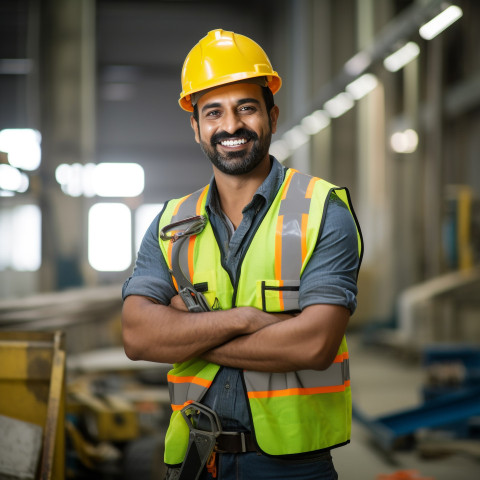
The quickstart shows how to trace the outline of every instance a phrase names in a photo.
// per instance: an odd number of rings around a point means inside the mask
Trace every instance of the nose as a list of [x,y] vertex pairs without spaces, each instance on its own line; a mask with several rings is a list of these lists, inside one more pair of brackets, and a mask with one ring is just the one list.
[[244,126],[243,122],[241,118],[236,111],[229,110],[224,113],[223,120],[223,124],[222,126],[225,131],[231,134],[233,134],[240,128]]

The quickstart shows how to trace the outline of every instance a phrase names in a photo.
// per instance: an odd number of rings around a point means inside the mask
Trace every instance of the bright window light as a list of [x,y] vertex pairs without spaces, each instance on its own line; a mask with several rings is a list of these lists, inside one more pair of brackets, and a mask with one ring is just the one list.
[[0,231],[3,233],[0,236],[0,270],[10,268],[17,271],[35,271],[39,269],[41,264],[41,213],[40,208],[36,205],[21,205],[13,208],[0,211]]
[[456,21],[463,16],[463,12],[461,8],[455,5],[451,5],[441,13],[425,24],[419,29],[419,33],[421,37],[427,40],[431,40],[447,28]]
[[41,135],[37,130],[29,129],[5,129],[0,132],[0,150],[8,153],[8,161],[13,166],[25,170],[32,171],[37,169],[41,162]]
[[99,163],[93,171],[93,189],[98,196],[107,197],[134,197],[140,195],[144,189],[144,170],[139,164],[131,163]]
[[301,125],[304,132],[310,135],[313,135],[319,132],[325,128],[330,124],[330,118],[326,111],[318,110],[303,118],[301,122]]
[[349,110],[354,106],[354,101],[352,96],[348,93],[342,92],[331,99],[324,104],[324,108],[332,118],[338,118]]
[[131,244],[131,215],[130,210],[126,205],[118,203],[97,203],[90,208],[88,218],[88,259],[91,266],[98,271],[123,271],[130,267],[132,259]]
[[384,65],[386,69],[392,72],[395,72],[399,70],[419,55],[420,49],[418,45],[414,42],[409,42],[392,54],[384,59]]
[[138,208],[135,212],[134,220],[135,236],[135,251],[139,250],[142,239],[148,228],[157,215],[163,209],[163,204],[144,204]]
[[404,131],[400,131],[393,133],[390,140],[391,146],[394,151],[398,153],[412,153],[417,150],[418,142],[418,135],[416,131],[412,129],[408,129]]
[[0,190],[6,190],[12,192],[17,192],[24,193],[28,188],[29,184],[29,180],[27,175],[21,172],[17,169],[9,165],[4,164],[0,164]]
[[289,146],[285,140],[277,140],[272,142],[270,146],[269,153],[275,157],[279,162],[283,162],[290,156],[291,152]]
[[369,93],[375,89],[378,84],[378,80],[376,76],[372,74],[368,73],[361,76],[354,81],[347,85],[346,89],[348,93],[350,93],[355,100],[359,100]]

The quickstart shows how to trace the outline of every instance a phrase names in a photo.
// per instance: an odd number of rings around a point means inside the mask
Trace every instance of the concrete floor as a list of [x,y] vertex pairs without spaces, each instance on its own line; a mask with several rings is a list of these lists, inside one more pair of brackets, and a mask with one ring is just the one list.
[[[389,414],[419,405],[422,401],[421,390],[424,380],[424,371],[417,361],[405,357],[397,351],[384,347],[368,346],[361,339],[360,335],[354,333],[347,336],[349,346],[353,401],[356,408],[371,417]],[[460,452],[433,459],[427,459],[420,455],[418,447],[408,450],[395,450],[387,454],[374,445],[372,433],[361,423],[354,421],[352,427],[352,439],[350,444],[332,452],[336,469],[341,480],[376,480],[378,475],[407,470],[416,470],[419,478],[431,480],[480,480],[480,441],[474,443],[475,454]],[[438,437],[438,432],[418,432],[418,438],[422,439]]]

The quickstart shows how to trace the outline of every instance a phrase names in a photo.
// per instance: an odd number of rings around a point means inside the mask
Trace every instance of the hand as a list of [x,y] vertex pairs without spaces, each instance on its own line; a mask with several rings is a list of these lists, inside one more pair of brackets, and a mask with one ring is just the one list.
[[177,294],[171,299],[170,306],[178,310],[184,311],[188,312],[188,309],[185,304],[181,296]]

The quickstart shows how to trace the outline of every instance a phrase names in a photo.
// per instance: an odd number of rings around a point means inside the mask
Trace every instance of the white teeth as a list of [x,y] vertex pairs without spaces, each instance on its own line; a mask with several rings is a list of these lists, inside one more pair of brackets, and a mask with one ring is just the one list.
[[220,142],[222,146],[237,146],[243,144],[247,142],[247,140],[243,138],[244,139],[231,140],[227,140]]

